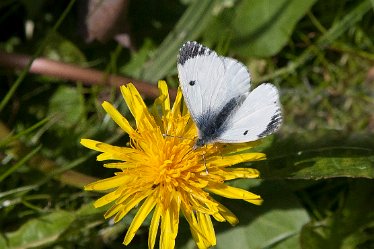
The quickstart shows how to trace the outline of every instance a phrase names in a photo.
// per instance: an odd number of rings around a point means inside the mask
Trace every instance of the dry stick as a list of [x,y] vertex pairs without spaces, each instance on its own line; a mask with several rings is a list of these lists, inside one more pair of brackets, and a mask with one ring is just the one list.
[[[139,91],[148,97],[152,97],[154,98],[158,96],[159,92],[156,86],[145,82],[116,75],[109,75],[98,70],[80,67],[76,65],[65,63],[44,58],[36,58],[31,65],[29,72],[31,73],[49,76],[75,81],[80,81],[86,84],[91,85],[89,84],[103,85],[120,86],[132,82]],[[20,54],[8,53],[0,51],[0,66],[11,68],[23,69],[32,58],[29,56]],[[169,89],[170,96],[174,99],[176,92],[174,89]]]

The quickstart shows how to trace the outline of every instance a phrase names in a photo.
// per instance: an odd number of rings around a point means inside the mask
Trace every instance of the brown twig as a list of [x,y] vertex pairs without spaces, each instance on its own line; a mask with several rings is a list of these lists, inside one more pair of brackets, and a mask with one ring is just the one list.
[[[159,91],[155,85],[146,82],[120,76],[116,75],[109,75],[101,71],[89,68],[85,68],[72,64],[65,63],[44,58],[36,58],[31,65],[29,72],[31,73],[38,74],[60,78],[68,80],[84,82],[84,84],[91,85],[101,85],[120,86],[132,82],[139,91],[146,96],[154,98],[159,95]],[[0,66],[19,69],[23,69],[31,59],[31,57],[27,55],[8,53],[0,51]],[[169,92],[171,97],[174,98],[176,91],[170,88]]]

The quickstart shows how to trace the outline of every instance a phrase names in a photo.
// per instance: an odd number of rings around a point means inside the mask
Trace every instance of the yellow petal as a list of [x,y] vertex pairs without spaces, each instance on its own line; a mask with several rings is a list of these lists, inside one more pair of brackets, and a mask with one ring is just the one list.
[[[148,193],[139,193],[132,196],[125,201],[120,204],[112,206],[114,207],[110,209],[104,214],[105,219],[106,218],[108,218],[116,214],[116,216],[114,218],[114,222],[118,222],[119,221],[132,209],[140,202],[145,198],[147,197]],[[115,208],[115,206],[121,207],[119,208]]]
[[226,220],[223,215],[218,212],[217,212],[213,214],[212,213],[213,218],[219,222],[225,222]]
[[101,153],[103,154],[98,155],[96,159],[97,159],[97,161],[114,160],[128,161],[127,160],[128,157],[124,154],[105,153]]
[[137,166],[131,163],[125,162],[119,162],[117,163],[107,163],[103,165],[104,167],[109,168],[126,169],[128,169],[136,167]]
[[212,157],[207,160],[211,165],[212,166],[221,167],[225,167],[233,165],[244,162],[262,160],[266,159],[266,155],[262,153],[248,153],[244,154],[239,154],[228,156],[223,156],[225,157],[218,156]]
[[260,175],[258,170],[251,168],[235,168],[233,169],[225,169],[224,173],[222,174],[224,177],[225,181],[240,178],[256,178]]
[[204,249],[208,248],[206,241],[208,241],[202,237],[204,236],[201,236],[201,234],[196,232],[197,231],[191,230],[191,233],[196,244],[199,249]]
[[195,242],[199,249],[200,248],[207,248],[208,246],[206,245],[208,240],[205,236],[206,236],[204,232],[202,231],[194,212],[189,212],[191,213],[183,212],[187,210],[184,206],[183,209],[182,207],[183,213],[186,219],[189,224],[191,233]]
[[157,205],[154,211],[150,226],[149,231],[148,243],[148,247],[149,249],[153,249],[155,244],[157,233],[160,221],[162,208],[161,207],[160,205]]
[[118,111],[118,110],[114,108],[111,104],[105,101],[104,101],[102,105],[102,106],[105,110],[117,124],[119,126],[127,133],[130,135],[131,135],[135,132],[134,130],[129,123],[126,118],[121,115]]
[[156,124],[153,118],[148,111],[147,107],[139,93],[133,84],[128,84],[125,86],[121,86],[121,91],[124,98],[130,111],[134,117],[136,121],[138,130],[143,130],[152,129],[156,127]]
[[121,92],[123,96],[130,111],[135,118],[138,118],[142,109],[147,109],[146,105],[142,99],[139,93],[133,84],[129,83],[129,84],[120,87]]
[[160,103],[162,107],[162,113],[165,117],[170,111],[170,101],[167,84],[166,83],[165,81],[160,80],[158,83],[158,87],[160,91],[160,97],[159,95],[160,101]]
[[212,183],[211,183],[205,188],[209,191],[213,193],[227,198],[234,199],[241,199],[254,204],[259,205],[262,203],[262,198],[258,195],[252,193],[248,191],[238,188],[232,187],[224,184]]
[[110,209],[108,209],[104,215],[104,219],[105,218],[107,219],[111,217],[123,209],[123,204],[117,204],[113,205]]
[[[172,109],[172,118],[174,118],[174,119],[180,116],[181,114],[181,104],[183,104],[182,101],[182,93],[180,88],[179,87],[177,93]],[[185,113],[183,116],[186,115]]]
[[121,185],[125,183],[129,180],[132,180],[128,177],[130,176],[123,175],[120,175],[112,177],[106,179],[100,180],[96,182],[92,183],[89,184],[84,187],[85,190],[105,190],[112,189]]
[[221,204],[218,207],[220,213],[224,218],[227,221],[233,226],[237,224],[239,221],[238,219],[231,211]]
[[[159,93],[160,91],[160,96],[156,98],[152,107],[153,116],[157,124],[160,128],[163,134],[164,134],[166,129],[167,122],[168,121],[164,118],[169,115],[170,109],[170,100],[169,96],[168,89],[166,82],[160,80],[158,83]],[[160,114],[160,110],[161,108],[161,112]]]
[[135,235],[137,231],[143,222],[154,207],[156,203],[156,196],[155,194],[151,194],[144,202],[138,211],[133,220],[126,234],[123,244],[128,245],[131,241]]
[[87,148],[98,151],[102,152],[101,151],[97,146],[97,144],[103,143],[101,142],[89,139],[82,139],[81,138],[80,143]]
[[249,150],[257,146],[263,142],[261,140],[257,140],[257,141],[248,142],[244,143],[234,143],[227,145],[224,146],[222,150],[223,155],[224,154],[231,153],[248,153],[252,152]]
[[200,225],[201,230],[205,233],[205,237],[208,239],[206,245],[208,247],[216,245],[216,239],[214,230],[213,225],[211,221],[210,215],[209,215],[199,212],[198,214],[198,218]]
[[118,153],[122,153],[126,154],[130,153],[134,153],[137,151],[133,149],[125,147],[115,146],[109,144],[103,143],[99,143],[95,146],[101,151],[106,152],[106,151]]
[[105,143],[87,139],[82,139],[81,142],[83,145],[91,149],[98,151],[103,152],[102,154],[98,155],[97,159],[98,161],[109,160],[118,160],[127,161],[133,159],[135,155],[139,153],[137,150],[131,148],[114,146]]
[[179,209],[180,203],[174,199],[172,199],[169,208],[166,209],[162,215],[161,226],[160,245],[160,249],[171,249],[175,247],[175,239],[177,235],[178,231],[179,217]]
[[94,202],[94,207],[97,208],[105,205],[117,199],[121,194],[120,192],[114,191],[103,196]]

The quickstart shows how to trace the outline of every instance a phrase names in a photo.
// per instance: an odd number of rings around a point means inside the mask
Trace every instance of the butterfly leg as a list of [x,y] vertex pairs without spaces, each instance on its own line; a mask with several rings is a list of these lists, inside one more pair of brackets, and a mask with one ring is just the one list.
[[[204,150],[202,155],[204,163],[205,169],[206,174],[209,174],[206,164],[206,160],[205,155],[206,154],[205,151],[206,150]],[[205,147],[206,148],[207,148],[206,144]]]

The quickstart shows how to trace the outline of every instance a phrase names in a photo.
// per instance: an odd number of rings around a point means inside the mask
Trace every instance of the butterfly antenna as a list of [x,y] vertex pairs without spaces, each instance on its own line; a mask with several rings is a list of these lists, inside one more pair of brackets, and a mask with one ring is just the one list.
[[193,140],[191,139],[180,136],[177,136],[166,134],[162,134],[164,138],[168,137],[181,139],[184,140]]

